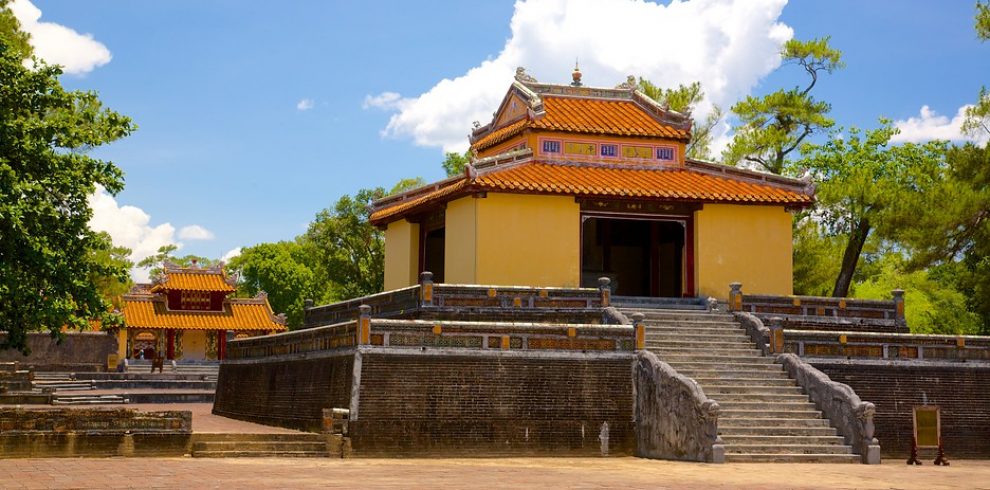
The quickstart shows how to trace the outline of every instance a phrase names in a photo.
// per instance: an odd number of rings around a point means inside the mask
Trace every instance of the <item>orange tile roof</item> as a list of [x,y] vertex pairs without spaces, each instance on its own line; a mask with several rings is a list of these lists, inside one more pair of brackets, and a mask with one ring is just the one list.
[[200,270],[166,271],[162,282],[154,286],[151,291],[156,292],[164,290],[183,290],[217,292],[233,292],[237,289],[226,282],[225,277],[222,272],[216,272],[208,269]]
[[521,163],[485,169],[472,180],[465,178],[438,189],[398,203],[385,203],[373,212],[370,218],[373,223],[385,222],[419,208],[443,202],[464,194],[482,191],[556,194],[593,197],[638,198],[682,201],[793,205],[807,205],[813,202],[813,195],[798,190],[797,185],[772,185],[743,178],[736,179],[683,167],[663,167],[632,164],[584,164],[530,161]]
[[502,142],[515,135],[530,126],[530,121],[525,118],[495,130],[481,138],[472,145],[473,149],[478,150],[490,147]]
[[544,97],[545,117],[537,118],[533,123],[534,128],[585,133],[635,136],[662,137],[680,139],[690,139],[689,131],[661,123],[635,102],[628,100],[610,100],[570,97]]
[[267,302],[262,300],[233,300],[225,303],[223,311],[214,312],[208,311],[172,311],[167,309],[164,300],[151,296],[133,296],[124,298],[123,314],[127,328],[163,328],[187,330],[213,330],[284,331],[288,329],[274,320],[271,309]]
[[528,128],[591,134],[650,137],[659,137],[686,140],[690,138],[690,131],[665,124],[657,120],[635,102],[630,100],[597,99],[573,97],[561,97],[545,96],[544,101],[544,115],[533,119],[525,118],[495,130],[483,136],[472,144],[472,149],[477,151],[493,146],[506,140]]
[[800,204],[813,202],[811,196],[783,188],[741,180],[734,180],[681,168],[637,168],[632,165],[578,165],[532,162],[477,176],[475,185],[484,190],[520,191],[585,196],[600,196],[646,198],[659,198],[677,200],[779,204]]

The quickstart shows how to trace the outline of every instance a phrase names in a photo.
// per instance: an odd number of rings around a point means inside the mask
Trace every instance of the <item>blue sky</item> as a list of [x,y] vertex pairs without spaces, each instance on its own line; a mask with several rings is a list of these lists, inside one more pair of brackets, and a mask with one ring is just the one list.
[[620,83],[626,74],[642,74],[664,85],[701,79],[714,102],[727,107],[738,98],[804,82],[798,67],[776,69],[778,45],[791,36],[802,39],[831,34],[833,45],[843,51],[846,68],[822,80],[814,93],[831,104],[839,125],[874,126],[879,115],[903,122],[907,140],[956,136],[953,119],[962,106],[975,100],[980,85],[990,85],[990,43],[980,44],[973,31],[973,1],[849,1],[717,0],[660,6],[630,1],[449,2],[207,1],[32,0],[43,21],[89,35],[113,56],[102,62],[85,39],[67,39],[38,53],[64,63],[96,56],[91,66],[63,76],[66,87],[97,91],[108,106],[133,118],[141,129],[127,139],[94,152],[113,161],[126,172],[127,188],[112,201],[105,196],[97,216],[118,242],[143,251],[167,242],[182,242],[182,252],[218,257],[237,247],[295,237],[319,210],[362,187],[386,186],[404,177],[441,178],[442,149],[462,148],[472,120],[485,121],[508,86],[512,67],[523,63],[540,81],[565,82],[575,57],[581,59],[586,81],[596,85]]

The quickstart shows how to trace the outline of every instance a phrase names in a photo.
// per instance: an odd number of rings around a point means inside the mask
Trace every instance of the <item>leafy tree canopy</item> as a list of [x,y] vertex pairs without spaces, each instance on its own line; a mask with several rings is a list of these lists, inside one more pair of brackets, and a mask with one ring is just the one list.
[[783,174],[787,170],[788,158],[796,150],[813,134],[831,128],[835,122],[827,115],[831,109],[829,104],[813,99],[811,92],[822,74],[829,74],[842,67],[841,52],[829,46],[829,37],[807,41],[791,40],[786,43],[781,54],[785,64],[797,64],[809,75],[808,85],[787,90],[780,90],[761,97],[748,96],[733,106],[732,111],[739,119],[734,138],[723,154],[723,160],[730,164],[746,163],[775,174]]
[[[662,105],[690,116],[697,106],[705,98],[700,82],[694,82],[688,85],[679,84],[677,88],[671,89],[664,89],[640,77],[639,82],[639,90]],[[714,106],[704,121],[693,120],[691,140],[688,144],[686,153],[688,157],[707,160],[711,158],[710,148],[712,141],[712,132],[714,128],[722,118],[722,110],[718,106]]]
[[983,1],[978,1],[976,4],[977,13],[975,19],[975,28],[979,39],[985,41],[990,39],[990,3]]
[[887,120],[881,120],[881,127],[863,132],[851,127],[845,135],[835,133],[822,145],[807,145],[802,151],[805,156],[799,163],[810,170],[820,184],[818,188],[819,212],[824,224],[831,233],[848,236],[840,268],[832,293],[833,296],[847,296],[859,259],[870,233],[876,229],[882,238],[896,240],[904,223],[912,219],[927,206],[930,192],[938,186],[944,173],[945,142],[889,146],[889,139],[898,132]]
[[[111,249],[106,238],[90,230],[87,224],[92,214],[87,199],[100,185],[113,195],[123,188],[123,174],[113,163],[88,156],[86,151],[121,138],[136,129],[130,119],[103,107],[95,92],[64,91],[58,79],[62,69],[36,60],[34,70],[23,65],[24,54],[8,30],[0,33],[0,95],[0,323],[9,333],[3,346],[26,350],[26,332],[46,329],[56,336],[63,326],[87,327],[91,319],[103,320],[108,324],[117,322],[91,277],[119,277],[125,272],[118,262],[97,260],[98,251]],[[9,29],[9,10],[4,8],[0,10],[0,29]]]
[[441,165],[444,169],[448,177],[450,177],[463,174],[466,166],[471,160],[471,151],[467,150],[463,154],[455,152],[449,152],[445,153],[445,158]]
[[180,267],[192,267],[195,263],[195,266],[203,268],[211,267],[220,263],[219,259],[214,259],[190,254],[179,257],[174,256],[174,252],[178,250],[178,246],[174,244],[168,244],[159,248],[156,254],[147,257],[138,262],[137,266],[143,268],[150,268],[150,277],[155,281],[164,271],[164,267],[166,262],[173,264]]
[[317,281],[316,270],[317,251],[312,243],[306,243],[304,236],[292,241],[285,241],[274,243],[264,243],[243,249],[240,255],[233,258],[228,266],[229,270],[239,273],[238,292],[252,297],[262,291],[268,293],[268,299],[274,311],[286,314],[289,328],[293,329],[303,325],[304,299],[313,299],[319,302],[328,301],[332,298],[325,286]]

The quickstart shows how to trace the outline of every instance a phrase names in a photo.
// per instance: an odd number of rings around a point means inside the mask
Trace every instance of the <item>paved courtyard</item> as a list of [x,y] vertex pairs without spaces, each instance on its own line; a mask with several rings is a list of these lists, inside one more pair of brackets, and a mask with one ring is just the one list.
[[851,465],[749,464],[708,465],[624,458],[550,459],[546,458],[492,459],[362,459],[341,460],[319,459],[265,459],[116,458],[112,459],[36,459],[0,460],[0,489],[85,488],[161,488],[165,489],[218,488],[445,488],[494,488],[533,489],[556,488],[607,489],[642,488],[710,489],[715,488],[752,489],[781,488],[795,489],[838,488],[876,489],[990,489],[990,461],[954,461],[950,467],[909,467],[897,460],[878,466]]

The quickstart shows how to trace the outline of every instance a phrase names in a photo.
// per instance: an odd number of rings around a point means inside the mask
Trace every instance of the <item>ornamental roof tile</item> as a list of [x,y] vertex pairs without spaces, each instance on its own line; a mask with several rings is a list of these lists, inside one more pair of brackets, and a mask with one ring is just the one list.
[[588,134],[668,138],[680,140],[690,139],[690,130],[666,124],[658,120],[632,100],[599,99],[576,97],[563,97],[545,96],[543,100],[544,113],[531,119],[527,117],[494,130],[475,141],[471,147],[476,151],[483,150],[506,140],[528,128]]
[[225,275],[219,269],[180,269],[170,270],[166,268],[162,280],[151,288],[152,292],[175,290],[180,290],[233,293],[237,289],[227,282]]
[[261,298],[249,299],[232,299],[225,302],[223,311],[179,311],[167,309],[165,302],[159,297],[148,295],[124,296],[123,312],[126,327],[131,328],[162,328],[186,330],[224,330],[247,331],[287,331],[286,326],[277,322],[267,301]]
[[393,199],[380,202],[369,218],[373,223],[382,224],[431,206],[474,192],[535,193],[594,197],[632,198],[676,201],[804,206],[812,204],[814,197],[801,182],[777,177],[773,178],[731,170],[742,175],[735,175],[715,164],[698,164],[697,168],[693,166],[665,166],[613,163],[603,164],[528,160],[522,162],[486,168],[458,179],[435,185],[433,189],[413,191],[407,199]]

